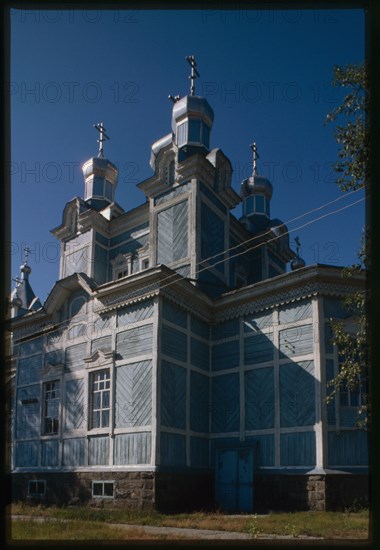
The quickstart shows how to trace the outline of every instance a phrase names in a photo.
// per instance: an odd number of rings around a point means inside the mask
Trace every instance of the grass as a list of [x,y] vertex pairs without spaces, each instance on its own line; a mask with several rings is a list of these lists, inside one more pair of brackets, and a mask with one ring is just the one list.
[[[168,527],[206,529],[249,533],[254,539],[263,535],[274,535],[292,537],[310,536],[328,539],[368,539],[369,510],[354,512],[318,512],[272,513],[261,516],[252,515],[230,516],[219,513],[211,513],[197,512],[189,514],[173,514],[169,515],[150,511],[99,509],[88,507],[69,507],[65,508],[34,506],[23,503],[13,504],[10,513],[20,515],[36,517],[55,518],[54,522],[38,522],[12,520],[12,536],[13,540],[30,539],[61,540],[65,539],[98,540],[123,540],[127,538],[170,538],[170,536],[147,536],[137,527],[146,525]],[[131,532],[112,524],[136,525],[136,532]],[[68,524],[64,520],[71,520]]]

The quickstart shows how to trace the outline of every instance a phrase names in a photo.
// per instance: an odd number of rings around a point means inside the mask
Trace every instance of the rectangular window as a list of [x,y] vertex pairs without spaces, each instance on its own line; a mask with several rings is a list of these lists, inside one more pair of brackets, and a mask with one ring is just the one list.
[[112,481],[93,481],[92,488],[92,496],[95,498],[114,498],[114,482]]
[[178,125],[176,131],[177,137],[177,145],[180,147],[186,143],[187,141],[187,131],[188,125],[187,121],[183,123]]
[[44,434],[57,434],[59,427],[59,415],[60,393],[60,382],[57,380],[45,384],[44,401]]
[[110,415],[110,369],[104,369],[106,370],[99,371],[92,374],[91,387],[91,406],[90,429],[109,427]]
[[31,496],[45,495],[46,491],[46,481],[42,480],[30,480],[28,483],[28,495]]
[[148,269],[149,267],[149,260],[143,260],[142,264],[142,268],[144,269]]

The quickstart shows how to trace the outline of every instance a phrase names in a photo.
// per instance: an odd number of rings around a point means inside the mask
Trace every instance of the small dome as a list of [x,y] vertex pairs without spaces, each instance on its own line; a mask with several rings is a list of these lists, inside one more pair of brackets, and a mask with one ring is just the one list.
[[92,175],[98,177],[105,178],[113,184],[117,184],[118,175],[118,171],[116,167],[112,162],[105,158],[99,157],[93,157],[87,161],[83,164],[82,169],[83,175],[85,179]]
[[21,265],[20,268],[21,273],[26,275],[27,277],[31,272],[32,271],[29,265],[25,263],[26,264]]
[[212,126],[214,118],[214,112],[206,99],[202,97],[189,95],[191,96],[186,96],[174,103],[172,115],[172,129],[175,133],[178,121],[189,116],[192,118],[200,118],[210,127]]
[[241,193],[243,198],[255,194],[260,194],[265,196],[269,200],[271,200],[273,192],[273,187],[269,180],[263,176],[255,175],[243,180],[242,185]]

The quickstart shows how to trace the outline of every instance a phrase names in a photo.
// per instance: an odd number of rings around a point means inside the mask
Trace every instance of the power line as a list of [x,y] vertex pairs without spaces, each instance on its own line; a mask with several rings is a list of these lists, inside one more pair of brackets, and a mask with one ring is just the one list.
[[[248,248],[234,255],[222,259],[208,266],[198,269],[194,274],[198,274],[213,267],[218,264],[223,263],[267,244],[314,223],[329,216],[334,215],[355,205],[365,200],[365,197],[364,197],[354,202],[344,206],[334,211],[322,215],[299,226],[287,231],[281,235],[277,235],[270,239]],[[203,260],[201,263],[214,259],[222,254],[227,254],[228,252],[241,247],[242,245],[252,241],[258,237],[256,236],[242,242],[236,246],[226,249],[222,252]],[[339,197],[310,211],[300,215],[285,223],[290,223],[295,220],[303,217],[310,213],[321,209],[341,199]],[[163,285],[162,283],[178,276],[177,271],[161,280],[160,289],[166,288],[177,282],[177,279]],[[53,324],[54,330],[63,325],[68,324],[68,320]],[[28,339],[28,342],[38,338],[40,336],[36,336]],[[260,235],[260,239],[264,235],[271,233],[270,229],[268,232]],[[357,192],[358,190],[346,194],[351,194]],[[149,289],[146,285],[145,290]],[[44,327],[40,328],[42,332]],[[143,287],[141,291],[145,291]]]

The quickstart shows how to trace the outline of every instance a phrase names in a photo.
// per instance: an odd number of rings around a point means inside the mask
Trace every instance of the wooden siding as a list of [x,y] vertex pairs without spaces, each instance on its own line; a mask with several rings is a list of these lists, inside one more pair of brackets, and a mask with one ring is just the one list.
[[367,432],[363,430],[343,430],[338,433],[334,431],[328,433],[328,462],[329,466],[364,466],[368,465],[368,439]]
[[157,222],[157,263],[166,265],[179,260],[188,256],[188,201],[185,200],[163,211],[159,212]]
[[163,324],[161,333],[162,353],[175,359],[185,362],[187,361],[187,338],[186,334],[175,329],[167,326]]
[[45,366],[49,364],[54,365],[64,364],[64,350],[58,349],[59,350],[54,350],[45,354],[45,357],[44,362]]
[[37,337],[39,338],[34,338],[21,344],[20,347],[20,353],[21,357],[38,353],[41,353],[43,350],[43,337]]
[[85,342],[83,343],[68,347],[66,350],[66,355],[65,370],[70,372],[84,368],[84,363],[83,361],[87,354],[87,343]]
[[65,439],[63,442],[63,466],[65,467],[70,466],[75,467],[84,465],[84,450],[85,438],[73,438],[71,439]]
[[119,234],[115,236],[110,239],[110,246],[113,247],[123,242],[131,239],[135,239],[137,234],[143,230],[148,228],[148,223],[146,222],[127,231]]
[[216,371],[227,369],[234,368],[239,366],[239,343],[238,339],[233,341],[226,342],[219,344],[213,345],[211,349],[211,370]]
[[280,353],[280,359],[291,357],[297,355],[304,355],[313,352],[313,325],[310,324],[306,325],[298,326],[279,331]]
[[105,283],[107,281],[108,261],[108,251],[97,244],[96,243],[95,248],[94,276],[95,281],[99,284]]
[[176,197],[188,191],[191,184],[190,182],[183,184],[157,196],[154,200],[154,204],[157,205],[163,204],[163,203]]
[[48,467],[58,467],[58,450],[59,448],[57,439],[51,440],[45,440],[41,441],[42,449],[42,461],[41,465]]
[[25,441],[16,443],[16,467],[31,467],[39,465],[39,460],[40,442],[36,440],[32,441]]
[[246,337],[244,340],[244,361],[245,365],[253,365],[264,362],[273,361],[274,352],[273,339],[273,334],[265,334],[261,333],[253,336]]
[[233,320],[228,321],[212,326],[211,331],[212,340],[218,340],[231,337],[239,336],[239,322],[238,318]]
[[212,432],[222,432],[235,431],[239,430],[240,409],[239,392],[239,378],[238,374],[232,373],[233,374],[222,375],[212,378]]
[[42,363],[42,355],[35,356],[19,360],[18,371],[18,385],[23,385],[28,384],[39,381],[41,375]]
[[340,407],[339,410],[339,414],[340,426],[345,427],[355,427],[358,417],[358,408],[356,407]]
[[[201,259],[207,259],[221,253],[225,249],[224,242],[224,221],[212,210],[203,202],[201,204]],[[223,259],[224,255],[220,255],[214,260],[208,260],[211,265]],[[214,267],[224,273],[224,263],[219,263]]]
[[116,368],[116,405],[115,424],[116,428],[150,425],[152,414],[152,397],[151,393],[152,385],[152,361],[144,361],[129,365],[121,366]]
[[116,351],[118,356],[117,359],[125,359],[132,358],[136,356],[150,354],[152,351],[152,339],[153,329],[152,325],[145,325],[139,327],[133,328],[129,330],[121,332],[117,334],[116,343]]
[[280,324],[284,324],[302,320],[312,317],[312,313],[311,300],[305,300],[291,304],[287,306],[282,306],[279,312],[279,320]]
[[190,437],[190,459],[192,467],[209,467],[209,440],[204,438],[196,437]]
[[[17,411],[16,430],[17,438],[32,437],[39,437],[41,429],[40,416],[40,385],[35,385],[24,388],[20,388],[17,393]],[[28,403],[29,400],[33,400],[33,402]],[[24,404],[21,402],[23,401],[27,402]]]
[[109,462],[109,435],[99,436],[90,437],[89,440],[88,454],[89,456],[89,465],[107,465]]
[[298,363],[288,363],[280,366],[280,419],[281,427],[292,427],[310,425],[315,424],[315,389],[314,366],[313,361],[305,361]]
[[112,344],[112,336],[110,335],[108,336],[104,336],[95,340],[92,341],[91,346],[91,353],[93,353],[97,350],[102,349],[108,350],[111,348]]
[[65,389],[65,430],[79,429],[83,427],[84,415],[84,379],[74,379],[66,382]]
[[274,376],[273,368],[262,368],[245,372],[245,430],[251,430],[272,428],[274,425]]
[[162,307],[162,317],[166,320],[176,325],[186,328],[187,326],[187,315],[186,311],[169,302],[164,299]]
[[186,369],[162,360],[161,369],[161,424],[168,427],[185,429],[186,425]]
[[315,432],[298,432],[296,433],[291,433],[281,434],[280,438],[281,448],[281,466],[304,466],[308,467],[315,466],[316,460],[316,451]]
[[[334,371],[334,361],[331,359],[326,359],[326,395],[329,395],[333,390],[333,386],[328,386],[328,382],[332,380],[335,376]],[[327,414],[328,424],[334,425],[336,421],[335,410],[335,399],[327,404]]]
[[85,323],[81,323],[74,326],[70,328],[67,332],[67,337],[69,342],[71,342],[75,339],[81,336],[85,336],[86,334],[86,329],[87,327]]
[[329,321],[327,321],[326,320],[324,329],[325,345],[325,352],[328,353],[333,353],[333,342],[332,344],[333,333],[331,325]]
[[208,344],[197,339],[191,337],[190,348],[190,360],[192,365],[199,368],[208,371],[210,367],[210,349]]
[[209,325],[203,321],[202,321],[195,317],[191,316],[191,331],[195,334],[203,338],[208,340],[210,332]]
[[270,467],[275,465],[275,452],[274,435],[269,434],[267,435],[258,435],[251,437],[247,437],[245,441],[248,443],[251,443],[255,445],[255,466],[259,468],[262,467]]
[[225,214],[227,213],[227,208],[206,185],[201,182],[200,183],[200,189],[203,194],[216,206]]
[[214,468],[215,466],[216,454],[216,448],[234,445],[234,444],[239,445],[239,438],[233,437],[219,437],[215,439],[211,439],[210,445],[211,451],[211,464]]
[[154,308],[153,300],[146,300],[144,302],[126,307],[119,310],[117,314],[117,323],[118,327],[126,327],[131,324],[151,318],[153,314],[153,306]]
[[161,432],[160,443],[161,464],[165,465],[178,466],[186,466],[186,438],[182,435],[164,432]]
[[208,377],[195,372],[191,372],[190,385],[190,429],[194,431],[203,432],[209,432],[209,415],[210,411],[209,394],[210,382]]
[[244,326],[244,332],[253,333],[258,333],[263,329],[268,328],[272,329],[273,321],[272,312],[265,312],[265,313],[250,315],[245,317],[243,322]]
[[151,460],[151,434],[147,431],[142,433],[126,434],[121,434],[115,435],[115,443],[114,452],[115,456],[114,461],[115,465],[144,464],[149,464]]
[[82,272],[87,273],[87,270],[89,258],[89,245],[88,245],[76,250],[72,253],[65,256],[65,262],[64,277],[68,277],[74,273]]

